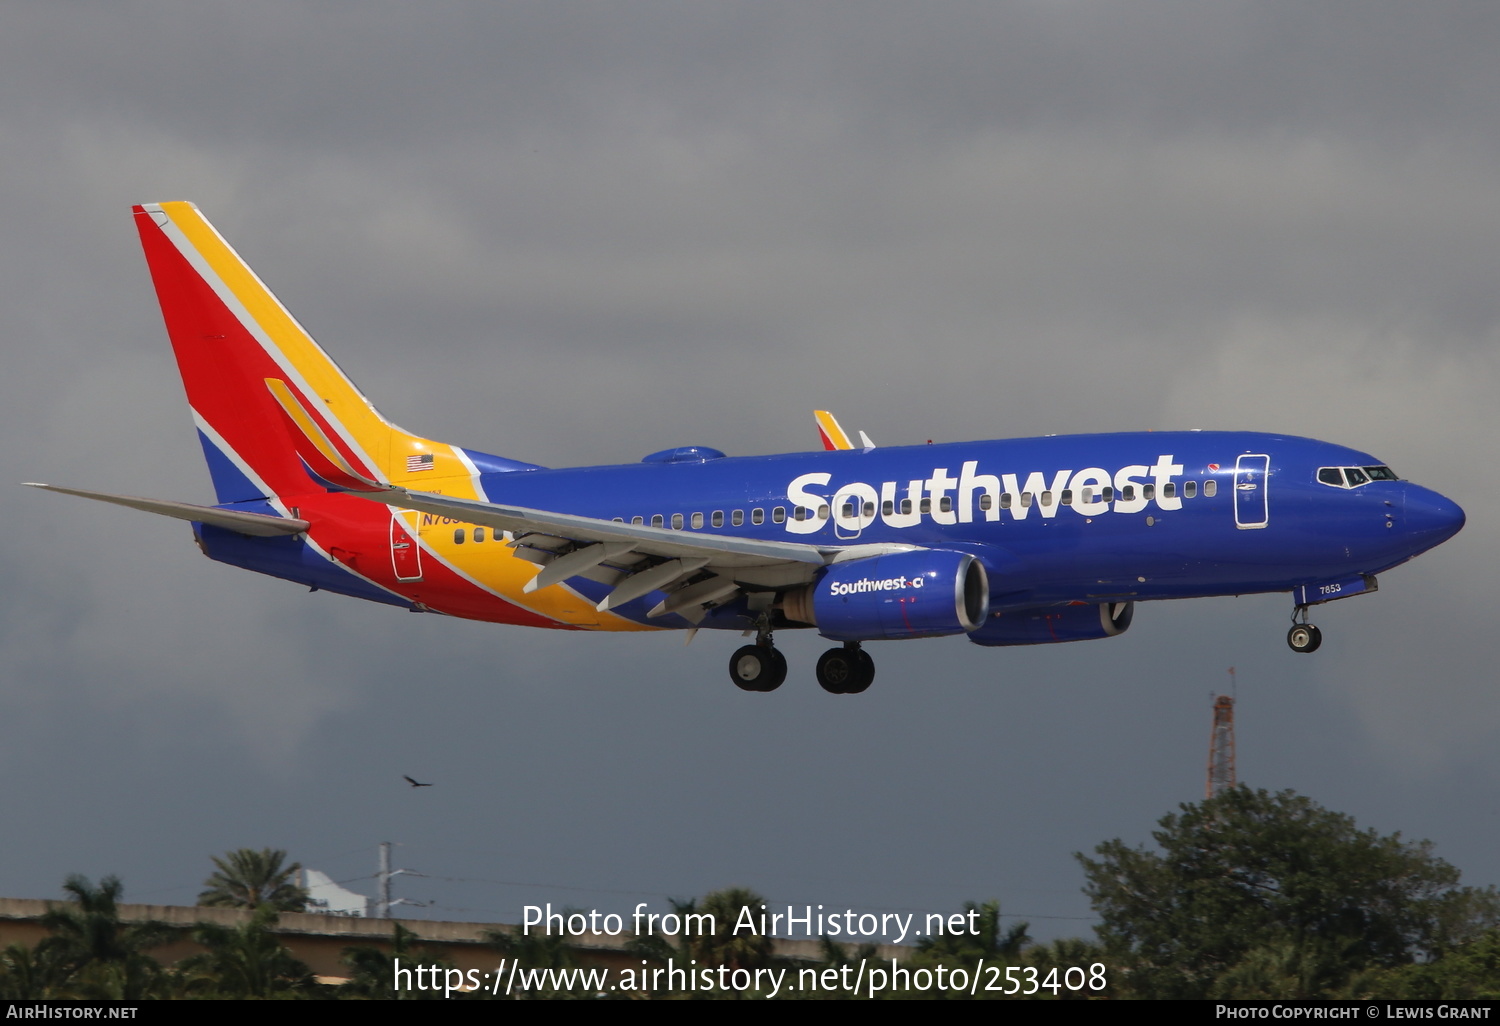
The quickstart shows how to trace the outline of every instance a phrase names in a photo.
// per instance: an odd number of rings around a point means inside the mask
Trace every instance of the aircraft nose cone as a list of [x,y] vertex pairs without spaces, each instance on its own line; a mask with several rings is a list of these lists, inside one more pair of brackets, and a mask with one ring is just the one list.
[[1416,551],[1424,551],[1438,545],[1457,534],[1465,524],[1466,517],[1462,509],[1455,502],[1436,492],[1417,486],[1409,486],[1405,497],[1404,508],[1404,517],[1407,534],[1421,546]]

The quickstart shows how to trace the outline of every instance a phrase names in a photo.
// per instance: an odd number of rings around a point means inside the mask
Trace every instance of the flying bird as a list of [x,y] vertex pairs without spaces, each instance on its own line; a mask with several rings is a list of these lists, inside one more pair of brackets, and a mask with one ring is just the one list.
[[403,775],[403,779],[410,783],[413,788],[422,787],[429,787],[434,785],[431,783],[421,783],[409,776]]

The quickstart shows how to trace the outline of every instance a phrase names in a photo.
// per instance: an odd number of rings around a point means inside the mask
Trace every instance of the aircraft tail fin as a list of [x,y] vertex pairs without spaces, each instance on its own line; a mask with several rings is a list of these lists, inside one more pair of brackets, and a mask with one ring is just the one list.
[[[343,488],[387,482],[427,489],[439,478],[477,478],[480,469],[466,450],[409,433],[385,420],[191,202],[168,202],[137,205],[133,213],[220,504],[264,501],[308,491],[310,472],[327,487]],[[487,470],[525,469],[532,466],[475,453]]]
[[831,412],[823,410],[815,410],[815,419],[820,440],[824,449],[828,451],[845,450],[854,448],[850,440],[835,417]]
[[[816,410],[815,415],[819,436],[824,449],[828,451],[847,450],[857,448],[830,411]],[[876,447],[865,432],[862,430],[858,432],[862,451],[868,452]]]

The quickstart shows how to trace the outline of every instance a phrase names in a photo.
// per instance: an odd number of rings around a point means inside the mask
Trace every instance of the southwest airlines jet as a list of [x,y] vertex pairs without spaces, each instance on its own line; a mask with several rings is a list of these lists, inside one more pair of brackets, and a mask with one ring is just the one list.
[[619,631],[714,628],[754,637],[729,660],[730,679],[746,691],[772,691],[788,672],[773,632],[808,627],[836,643],[816,663],[817,681],[832,694],[862,693],[875,675],[863,642],[955,634],[987,647],[1104,639],[1126,631],[1139,601],[1275,592],[1292,594],[1291,648],[1312,653],[1322,636],[1307,619],[1310,606],[1375,590],[1376,576],[1451,537],[1464,525],[1463,510],[1442,495],[1405,481],[1368,453],[1305,438],[1239,432],[1121,433],[895,447],[854,446],[831,415],[817,415],[825,451],[738,458],[698,445],[666,450],[629,465],[551,469],[413,435],[384,419],[191,203],[135,206],[135,219],[216,492],[215,506],[52,488],[191,522],[200,548],[210,558],[307,586],[417,611],[534,627]]

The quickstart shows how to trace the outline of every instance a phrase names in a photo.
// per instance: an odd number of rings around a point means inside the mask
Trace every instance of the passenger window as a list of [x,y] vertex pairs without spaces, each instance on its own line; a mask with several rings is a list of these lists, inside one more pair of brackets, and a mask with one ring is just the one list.
[[843,504],[841,516],[845,519],[852,519],[855,515],[855,507],[853,503],[846,503]]
[[894,500],[885,500],[882,504],[882,514],[888,517],[894,514]]
[[1214,497],[1216,494],[1216,481],[1213,479],[1207,479],[1203,485],[1203,493],[1205,497]]
[[865,501],[863,508],[863,517],[867,519],[873,518],[875,514],[875,505],[873,501]]
[[1145,500],[1149,501],[1155,498],[1155,484],[1145,484],[1142,488],[1142,495]]
[[[473,540],[477,543],[481,543],[485,541],[486,535],[485,527],[476,527],[473,532]],[[617,517],[616,522],[622,522]]]
[[463,544],[465,541],[465,530],[461,528],[454,529],[453,538],[455,544]]
[[779,506],[773,509],[772,514],[772,518],[773,522],[779,524],[784,522],[786,518],[785,509]]
[[671,526],[673,530],[681,530],[684,525],[684,514],[676,513],[672,515],[671,522]]
[[829,505],[823,504],[818,507],[818,514],[819,519],[827,519],[829,515],[830,509]]
[[1195,497],[1197,492],[1197,482],[1190,480],[1184,483],[1184,493],[1185,497],[1190,499]]
[[651,526],[658,528],[664,527],[664,518],[662,514],[652,515]]
[[639,516],[634,516],[630,521],[632,525],[644,525],[643,517]]
[[731,522],[732,526],[737,527],[742,526],[745,520],[744,511],[736,509],[731,513]]
[[751,516],[751,521],[753,525],[761,525],[764,521],[764,512],[762,508],[753,508]]
[[704,515],[700,512],[696,512],[691,515],[691,527],[695,530],[701,529],[704,525]]
[[980,510],[985,511],[991,510],[993,506],[993,497],[987,492],[980,494],[978,502]]
[[1013,504],[1013,497],[1011,493],[1006,492],[1001,494],[1000,499],[1000,509],[1010,509]]
[[713,527],[720,528],[724,526],[724,515],[723,511],[714,511],[712,515],[711,522]]
[[912,514],[912,500],[909,498],[901,500],[901,514],[905,516]]
[[800,522],[806,520],[809,511],[805,508],[797,505],[793,510],[793,519]]
[[947,513],[952,511],[952,501],[951,497],[945,495],[939,499],[939,507],[941,512]]
[[1029,508],[1033,502],[1033,494],[1028,491],[1022,491],[1020,498],[1022,508]]
[[1071,505],[1074,500],[1074,492],[1070,489],[1064,489],[1061,494],[1060,501],[1062,505]]
[[931,498],[924,498],[920,500],[920,512],[923,514],[930,514],[931,510]]
[[1053,493],[1049,490],[1045,490],[1040,494],[1041,505],[1049,507],[1053,504]]
[[1108,503],[1113,502],[1115,498],[1114,488],[1111,486],[1107,486],[1102,489],[1101,501]]
[[1163,485],[1162,498],[1171,499],[1176,497],[1176,486],[1174,482],[1169,482]]
[[1135,485],[1126,485],[1121,492],[1121,501],[1130,502],[1135,500]]

